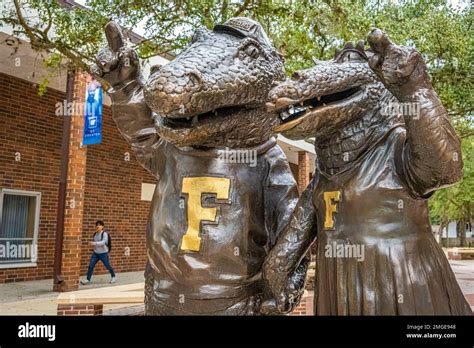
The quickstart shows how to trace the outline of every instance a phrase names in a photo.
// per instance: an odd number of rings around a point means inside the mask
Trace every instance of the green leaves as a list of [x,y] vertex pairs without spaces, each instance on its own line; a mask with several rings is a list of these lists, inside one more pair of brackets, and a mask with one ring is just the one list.
[[451,187],[437,191],[429,201],[430,213],[434,222],[445,221],[460,220],[471,221],[474,210],[474,137],[472,136],[462,139],[462,150],[464,165],[464,175],[461,182]]
[[[142,58],[167,53],[176,54],[188,44],[194,30],[202,25],[209,28],[234,16],[248,16],[262,23],[275,45],[286,58],[286,70],[288,74],[300,69],[312,66],[312,57],[323,60],[332,58],[336,48],[342,47],[345,42],[365,39],[371,28],[377,27],[388,33],[396,44],[415,46],[423,55],[427,62],[434,86],[448,110],[460,135],[467,135],[463,140],[465,175],[463,182],[451,188],[438,192],[430,199],[434,217],[447,216],[454,218],[459,210],[458,204],[472,202],[474,160],[472,138],[473,129],[474,93],[473,63],[474,59],[473,10],[469,0],[455,1],[456,7],[443,0],[396,1],[384,0],[377,1],[369,0],[234,0],[148,0],[134,1],[112,0],[87,0],[86,9],[79,7],[66,9],[55,1],[11,0],[2,10],[0,21],[14,26],[16,33],[28,36],[34,47],[54,54],[46,63],[52,70],[65,64],[85,68],[87,63],[92,62],[97,51],[106,44],[103,27],[111,18],[123,27],[138,32],[147,39],[136,45]],[[41,91],[45,92],[46,82],[41,85]],[[56,54],[67,59],[57,59]],[[39,15],[31,16],[32,11]]]

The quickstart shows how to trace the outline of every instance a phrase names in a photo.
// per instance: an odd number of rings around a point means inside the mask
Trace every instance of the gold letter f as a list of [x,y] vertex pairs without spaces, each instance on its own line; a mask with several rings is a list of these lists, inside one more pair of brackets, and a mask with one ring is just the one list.
[[341,201],[340,200],[340,196],[341,192],[339,191],[332,191],[330,192],[324,192],[324,198],[326,210],[324,228],[330,230],[334,229],[334,224],[333,213],[337,213],[337,204],[334,203]]
[[202,194],[206,193],[211,194],[216,194],[216,199],[229,199],[230,183],[230,178],[206,177],[184,177],[182,185],[182,192],[188,194],[187,211],[188,226],[185,235],[183,236],[180,249],[190,251],[200,251],[201,238],[199,236],[201,221],[215,222],[217,215],[217,207],[202,207]]

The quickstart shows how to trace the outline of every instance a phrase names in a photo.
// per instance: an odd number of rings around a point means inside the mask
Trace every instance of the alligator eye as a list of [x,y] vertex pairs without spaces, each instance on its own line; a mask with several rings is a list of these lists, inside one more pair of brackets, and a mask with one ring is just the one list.
[[158,64],[156,65],[151,66],[150,70],[150,74],[154,74],[156,72],[160,70],[161,66],[161,65]]
[[245,53],[252,58],[256,59],[257,58],[258,58],[260,54],[260,50],[255,46],[250,44],[245,49]]
[[293,73],[291,77],[294,79],[299,80],[297,79],[302,79],[302,76],[300,72],[296,71],[294,72]]
[[199,37],[199,33],[197,30],[193,35],[191,41],[193,43],[197,41],[198,41]]
[[206,35],[207,34],[207,30],[204,28],[198,28],[194,33],[192,37],[192,43],[196,42],[203,39]]

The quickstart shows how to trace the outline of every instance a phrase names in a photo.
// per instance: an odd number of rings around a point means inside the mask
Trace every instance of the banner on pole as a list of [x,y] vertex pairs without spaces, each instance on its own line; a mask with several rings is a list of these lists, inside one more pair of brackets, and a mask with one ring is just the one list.
[[84,124],[83,145],[100,144],[102,139],[102,101],[103,91],[99,82],[95,80],[88,74],[86,86],[86,92],[84,116],[85,120]]

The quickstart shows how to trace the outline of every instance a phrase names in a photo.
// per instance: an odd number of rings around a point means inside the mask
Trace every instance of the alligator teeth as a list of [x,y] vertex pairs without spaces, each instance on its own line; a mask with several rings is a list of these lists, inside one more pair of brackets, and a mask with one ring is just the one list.
[[290,115],[287,111],[284,111],[280,113],[280,117],[282,121],[283,119],[283,121],[287,119]]
[[283,122],[291,116],[296,116],[304,113],[307,109],[307,107],[291,106],[285,111],[282,111],[280,114],[280,118]]
[[306,111],[307,108],[305,107],[295,107],[293,113],[294,114],[298,114],[302,112]]
[[321,96],[317,96],[317,100],[320,101],[321,100]]
[[290,98],[282,97],[283,98],[279,98],[276,100],[275,107],[277,110],[283,108],[287,107],[296,103],[297,103],[297,101]]
[[192,124],[195,125],[199,122],[198,115],[197,115],[193,117],[192,120]]

